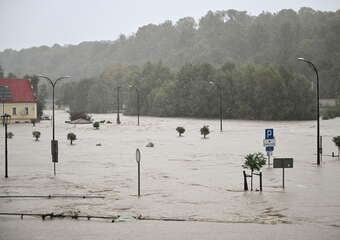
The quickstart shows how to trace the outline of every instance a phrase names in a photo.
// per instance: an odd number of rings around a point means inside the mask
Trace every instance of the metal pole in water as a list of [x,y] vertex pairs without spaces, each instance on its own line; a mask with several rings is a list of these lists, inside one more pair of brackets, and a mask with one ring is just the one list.
[[244,191],[248,191],[247,177],[246,173],[247,172],[243,171],[244,181]]
[[140,162],[138,162],[138,197],[140,197]]
[[282,170],[283,176],[282,180],[283,190],[285,187],[285,173],[284,169],[285,169],[283,166]]
[[7,134],[8,136],[7,129],[7,124],[5,121],[5,178],[8,178],[8,153],[7,138]]
[[140,197],[140,162],[141,156],[140,151],[137,147],[136,152],[136,160],[138,167],[138,197]]

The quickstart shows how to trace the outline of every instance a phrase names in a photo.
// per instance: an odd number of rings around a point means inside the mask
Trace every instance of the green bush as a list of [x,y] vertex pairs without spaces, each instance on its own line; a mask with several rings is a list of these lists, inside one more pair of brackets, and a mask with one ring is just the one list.
[[10,140],[14,135],[12,132],[8,132],[7,135],[7,136]]
[[210,132],[209,127],[210,126],[207,125],[203,126],[200,130],[201,135],[205,136],[203,137],[206,138],[206,134],[207,136]]
[[38,131],[33,131],[32,134],[35,139],[35,141],[38,141],[41,135],[42,134]]
[[185,128],[180,126],[179,125],[176,129],[176,130],[179,134],[180,137],[185,131]]
[[261,167],[266,164],[266,159],[263,153],[257,152],[259,153],[255,153],[246,155],[245,160],[243,167],[246,168],[250,169],[252,173],[255,170],[260,171]]
[[71,132],[67,134],[67,139],[70,140],[70,143],[72,146],[73,142],[74,140],[75,142],[76,138],[76,134],[75,134]]
[[93,123],[93,127],[96,129],[99,129],[100,125],[101,124],[97,121]]

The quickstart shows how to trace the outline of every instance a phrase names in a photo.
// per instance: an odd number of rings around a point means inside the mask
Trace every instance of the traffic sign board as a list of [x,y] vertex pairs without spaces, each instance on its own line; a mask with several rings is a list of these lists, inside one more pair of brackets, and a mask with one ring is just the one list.
[[274,158],[274,163],[273,167],[276,168],[293,168],[293,158]]
[[265,129],[265,139],[274,139],[274,129],[270,128],[271,129]]
[[266,148],[266,152],[270,152],[274,151],[274,147],[273,146],[269,146],[267,147]]
[[275,139],[264,139],[263,142],[263,146],[266,147],[273,147],[277,144],[276,143]]
[[140,162],[140,158],[142,157],[140,157],[141,153],[140,155],[140,151],[137,147],[136,152],[136,162],[139,163]]

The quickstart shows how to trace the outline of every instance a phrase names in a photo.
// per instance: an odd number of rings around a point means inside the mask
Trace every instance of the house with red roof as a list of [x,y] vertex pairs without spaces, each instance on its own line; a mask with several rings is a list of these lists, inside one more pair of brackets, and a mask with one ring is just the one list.
[[28,79],[0,79],[0,115],[6,113],[11,115],[11,119],[15,121],[28,121],[37,119],[37,99],[33,91],[33,89]]

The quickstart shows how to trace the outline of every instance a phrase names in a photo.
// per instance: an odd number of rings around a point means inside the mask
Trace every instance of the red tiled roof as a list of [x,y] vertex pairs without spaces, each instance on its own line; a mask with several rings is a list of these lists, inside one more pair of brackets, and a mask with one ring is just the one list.
[[[6,102],[36,102],[36,98],[33,93],[33,90],[29,81],[30,80],[24,79],[0,79],[0,86],[8,86],[9,90],[11,94],[11,98],[7,100],[4,101]],[[2,99],[0,99],[1,103]]]

